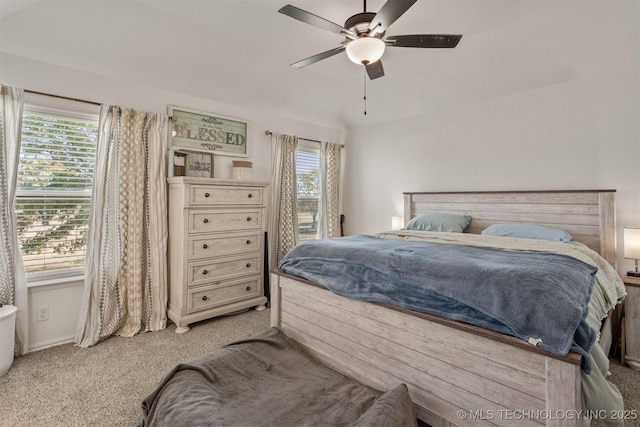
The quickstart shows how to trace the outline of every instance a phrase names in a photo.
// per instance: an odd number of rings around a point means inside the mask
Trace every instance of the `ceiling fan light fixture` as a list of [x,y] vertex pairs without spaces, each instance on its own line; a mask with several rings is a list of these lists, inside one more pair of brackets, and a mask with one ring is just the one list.
[[385,48],[385,44],[381,39],[370,37],[361,37],[348,43],[346,47],[346,52],[349,59],[356,64],[365,64],[363,65],[371,64],[379,60],[383,55]]

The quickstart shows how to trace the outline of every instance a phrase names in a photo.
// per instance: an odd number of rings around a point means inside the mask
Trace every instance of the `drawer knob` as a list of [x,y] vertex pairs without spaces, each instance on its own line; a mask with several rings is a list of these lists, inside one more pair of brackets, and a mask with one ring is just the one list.
[[203,249],[207,249],[208,247],[208,245],[207,244],[203,244]]
[[247,240],[246,243],[247,245],[251,244],[251,240]]
[[246,288],[246,291],[250,291],[251,289],[250,285],[249,287],[248,285]]
[[248,268],[252,267],[251,266],[251,263],[247,263],[246,266]]
[[205,301],[209,298],[205,295],[205,296],[202,297],[202,300]]
[[203,221],[204,223],[208,223],[209,221],[206,217]]
[[247,221],[249,222],[253,219],[251,217],[247,217]]
[[204,269],[206,270],[202,270],[204,271],[202,272],[204,276],[205,275],[208,274],[208,270]]
[[252,198],[253,196],[253,194],[249,193],[248,196],[248,198]]
[[207,198],[210,197],[210,193],[206,192],[208,193],[206,193],[203,195]]

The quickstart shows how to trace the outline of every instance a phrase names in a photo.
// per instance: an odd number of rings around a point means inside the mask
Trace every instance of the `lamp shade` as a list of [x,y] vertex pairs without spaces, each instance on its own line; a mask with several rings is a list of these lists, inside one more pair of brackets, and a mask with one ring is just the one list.
[[402,215],[395,215],[393,216],[392,217],[392,230],[401,230],[404,226],[404,216]]
[[371,37],[361,37],[350,42],[346,47],[346,52],[349,59],[356,64],[364,64],[364,65],[373,63],[379,60],[383,54],[385,49],[385,45],[383,41],[379,39]]
[[640,259],[640,228],[624,227],[624,257],[628,259]]

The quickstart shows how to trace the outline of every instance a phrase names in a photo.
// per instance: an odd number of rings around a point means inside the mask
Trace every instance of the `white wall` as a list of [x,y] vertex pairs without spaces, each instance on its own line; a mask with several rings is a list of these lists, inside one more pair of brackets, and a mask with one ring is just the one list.
[[[129,83],[79,71],[64,67],[3,53],[0,57],[0,78],[3,84],[41,92],[133,108],[151,112],[166,113],[168,104],[241,118],[249,121],[248,145],[248,160],[253,162],[253,176],[255,180],[269,181],[271,172],[270,149],[270,137],[265,135],[265,130],[287,133],[313,139],[343,143],[344,131],[298,121],[274,115],[269,112],[252,110],[148,86],[139,81]],[[29,350],[37,349],[72,340],[75,335],[76,326],[82,295],[82,284],[77,282],[33,287],[29,289]],[[214,174],[216,178],[232,178],[232,160],[237,158],[226,156],[214,156]],[[49,305],[49,321],[36,322],[36,308]]]
[[[29,326],[29,351],[45,348],[74,340],[78,321],[79,311],[83,296],[84,286],[84,281],[80,280],[68,281],[70,282],[42,286],[30,287],[28,294],[29,314],[28,318]],[[38,321],[37,314],[40,308],[47,308],[49,315],[49,319],[45,321]]]
[[[414,191],[534,190],[577,189],[617,189],[618,268],[622,273],[632,266],[632,261],[622,259],[622,226],[640,226],[640,15],[638,3],[626,2],[607,17],[588,15],[591,20],[604,20],[600,25],[616,30],[615,39],[601,35],[599,42],[588,36],[585,43],[566,53],[581,67],[567,72],[568,78],[551,85],[513,93],[499,90],[492,96],[455,105],[443,104],[440,111],[422,114],[388,123],[349,129],[345,184],[345,231],[350,234],[375,232],[391,228],[391,215],[403,213],[402,192]],[[567,23],[571,29],[588,30],[592,21],[580,25],[575,20]],[[503,58],[505,83],[509,81],[508,59]]]

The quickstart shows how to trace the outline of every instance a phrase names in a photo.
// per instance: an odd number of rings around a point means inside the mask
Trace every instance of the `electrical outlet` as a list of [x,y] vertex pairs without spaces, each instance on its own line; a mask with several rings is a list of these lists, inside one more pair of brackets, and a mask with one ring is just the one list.
[[40,322],[49,320],[49,306],[41,306],[37,308],[37,321]]

